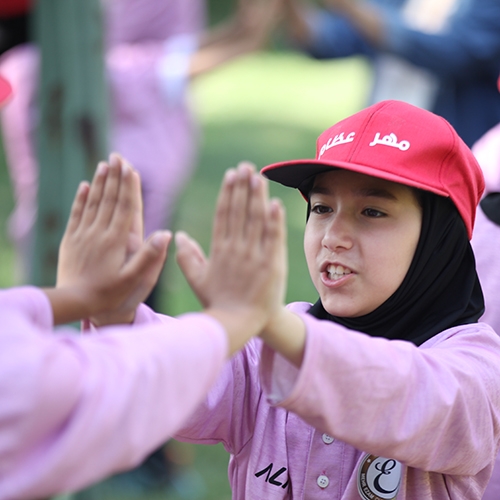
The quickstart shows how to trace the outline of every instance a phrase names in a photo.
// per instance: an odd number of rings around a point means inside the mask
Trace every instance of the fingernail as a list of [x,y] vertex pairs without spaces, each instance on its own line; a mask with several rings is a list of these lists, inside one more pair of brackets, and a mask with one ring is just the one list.
[[187,233],[186,233],[183,231],[177,231],[174,237],[176,246],[180,246],[185,238],[187,238]]
[[85,181],[81,181],[79,184],[77,191],[78,194],[83,194],[83,192],[87,189],[88,185],[89,184]]
[[255,170],[255,165],[251,162],[247,161],[243,161],[239,163],[238,166],[239,169],[254,172]]
[[228,184],[233,184],[235,181],[237,175],[235,170],[234,169],[230,169],[226,171],[225,176],[225,182]]
[[104,162],[99,162],[97,169],[97,174],[100,175],[105,175],[107,172],[108,165]]
[[249,167],[248,163],[241,163],[238,165],[237,172],[238,176],[242,179],[248,179],[252,174],[253,173],[251,168]]
[[163,250],[164,247],[167,241],[170,237],[171,235],[172,234],[166,231],[161,231],[163,232],[158,232],[151,237],[151,242],[152,246],[159,250]]
[[114,167],[118,167],[120,163],[120,156],[116,153],[114,152],[110,154],[109,159],[109,163]]
[[252,189],[256,190],[261,184],[261,178],[257,175],[253,174],[251,178],[251,185]]
[[282,204],[280,199],[273,198],[270,203],[270,207],[271,213],[273,215],[279,214],[278,213],[281,208]]

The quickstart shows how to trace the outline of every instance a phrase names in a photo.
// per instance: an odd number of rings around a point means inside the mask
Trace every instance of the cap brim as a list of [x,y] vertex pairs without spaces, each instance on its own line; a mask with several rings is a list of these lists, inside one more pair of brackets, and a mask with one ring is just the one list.
[[337,169],[343,169],[375,177],[431,192],[445,197],[449,197],[448,193],[433,186],[429,186],[419,182],[394,173],[385,171],[364,165],[347,162],[330,162],[308,159],[310,160],[297,160],[272,164],[265,167],[261,170],[262,174],[271,180],[286,186],[299,189],[306,198],[315,176],[321,173]]
[[6,79],[1,76],[0,77],[0,105],[4,104],[9,98],[12,94],[12,88],[10,84]]

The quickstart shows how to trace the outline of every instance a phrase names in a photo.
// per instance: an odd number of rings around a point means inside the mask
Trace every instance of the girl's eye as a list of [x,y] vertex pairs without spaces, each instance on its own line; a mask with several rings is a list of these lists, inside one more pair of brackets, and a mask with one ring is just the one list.
[[368,217],[375,218],[385,217],[386,214],[378,210],[370,208],[365,208],[362,213]]
[[311,212],[315,213],[316,214],[323,214],[328,213],[332,210],[329,207],[322,205],[317,204],[312,207]]

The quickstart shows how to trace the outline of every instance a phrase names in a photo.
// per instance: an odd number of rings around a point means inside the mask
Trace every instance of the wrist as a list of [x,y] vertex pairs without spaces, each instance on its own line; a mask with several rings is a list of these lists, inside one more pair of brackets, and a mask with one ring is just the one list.
[[58,325],[75,322],[86,318],[91,314],[92,310],[82,292],[78,288],[66,287],[50,288],[42,289],[49,299],[52,308],[54,325]]
[[133,324],[135,319],[135,310],[130,312],[119,312],[105,313],[98,315],[89,317],[89,320],[92,325],[96,327],[102,327],[110,325]]
[[260,317],[253,309],[235,309],[210,307],[202,311],[206,314],[217,320],[222,326],[226,332],[228,338],[229,354],[231,355],[239,350],[253,337],[258,335],[265,324],[265,319]]
[[271,348],[279,353],[297,367],[301,366],[305,350],[306,338],[306,327],[301,317],[287,309],[283,306],[273,314],[261,332],[260,336],[265,343]]

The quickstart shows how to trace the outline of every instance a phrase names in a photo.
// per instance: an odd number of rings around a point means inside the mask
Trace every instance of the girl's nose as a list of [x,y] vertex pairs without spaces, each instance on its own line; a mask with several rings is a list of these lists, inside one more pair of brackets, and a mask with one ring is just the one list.
[[336,214],[325,229],[322,242],[324,247],[331,251],[336,251],[344,249],[346,250],[352,248],[353,242],[353,227],[346,216],[340,214]]

